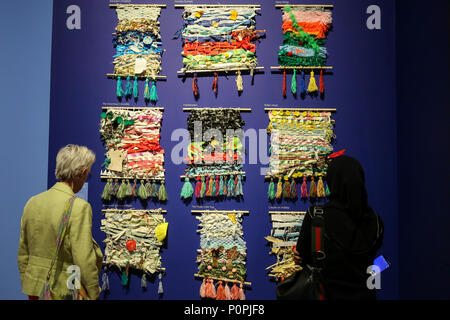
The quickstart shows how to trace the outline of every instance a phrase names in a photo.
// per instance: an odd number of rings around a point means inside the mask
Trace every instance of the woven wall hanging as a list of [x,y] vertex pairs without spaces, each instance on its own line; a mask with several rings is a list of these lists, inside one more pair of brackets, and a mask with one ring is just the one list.
[[[166,237],[167,233],[168,224],[163,216],[164,211],[160,209],[154,210],[130,210],[104,209],[103,212],[105,217],[101,222],[101,231],[105,232],[107,238],[103,241],[106,245],[105,250],[105,265],[109,267],[113,266],[122,271],[122,277],[121,282],[123,286],[127,286],[129,282],[129,270],[130,268],[142,271],[141,287],[146,288],[146,275],[159,273],[159,282],[158,293],[163,294],[162,279],[162,274],[165,269],[161,267],[160,249]],[[106,267],[103,277],[103,290],[109,289],[109,282]]]
[[[192,213],[200,213],[201,215],[196,217],[199,221],[199,228],[197,231],[200,235],[200,248],[197,255],[198,273],[193,276],[204,279],[200,288],[200,297],[207,298],[219,300],[245,300],[244,286],[252,283],[245,282],[247,270],[246,269],[246,243],[243,238],[242,221],[242,215],[248,213],[248,211],[211,211],[193,210]],[[215,286],[214,281],[217,281],[217,287]]]
[[214,74],[212,89],[217,97],[218,89],[218,73],[236,72],[236,83],[238,92],[243,92],[243,82],[241,73],[247,71],[253,76],[255,70],[264,69],[257,66],[256,49],[255,41],[259,40],[265,31],[255,29],[257,11],[261,7],[258,5],[174,5],[184,8],[183,16],[184,22],[183,26],[174,36],[175,40],[181,36],[183,44],[183,68],[177,73],[184,74],[193,74],[193,93],[197,99],[199,92],[197,81],[197,73],[210,73]]
[[[270,122],[267,130],[270,135],[270,157],[269,168],[265,179],[270,180],[268,194],[269,201],[280,200],[294,200],[298,198],[314,200],[326,197],[329,193],[328,187],[325,183],[329,155],[333,152],[332,142],[335,137],[333,130],[335,121],[331,119],[331,113],[336,109],[292,109],[266,109],[269,115]],[[306,184],[310,179],[309,188]],[[297,183],[301,184],[298,190]]]
[[161,201],[167,200],[164,176],[164,151],[160,144],[160,134],[163,108],[144,108],[104,107],[101,116],[100,131],[102,139],[106,149],[105,160],[102,165],[101,178],[107,180],[102,195],[102,200],[109,201],[114,199],[123,200],[129,198],[138,197],[143,200],[151,199]]
[[[282,14],[283,44],[279,47],[278,54],[278,62],[281,65],[270,68],[283,70],[283,96],[286,97],[286,71],[293,71],[291,82],[291,90],[294,95],[300,94],[301,98],[307,95],[323,95],[325,91],[324,84],[324,72],[333,68],[325,65],[328,54],[326,46],[326,41],[327,35],[332,25],[332,11],[333,5],[277,5],[276,7],[281,8]],[[314,71],[320,71],[319,85],[317,85]],[[297,70],[300,70],[300,84],[298,91],[297,76]],[[306,82],[305,71],[310,71],[309,83]]]
[[[160,24],[158,20],[161,10],[161,8],[167,5],[129,5],[131,4],[119,5],[109,5],[117,10],[118,24],[115,31],[113,41],[116,51],[113,62],[114,66],[114,73],[107,76],[117,79],[116,94],[119,99],[125,98],[138,100],[139,96],[139,90],[138,79],[145,79],[145,85],[143,95],[146,102],[150,101],[155,104],[158,99],[156,84],[156,79],[165,79],[165,76],[160,76],[161,68],[161,59],[163,52],[160,31]],[[126,81],[125,85],[121,82]]]
[[268,211],[271,216],[272,228],[270,236],[264,237],[270,242],[272,247],[270,253],[276,256],[276,263],[266,268],[267,271],[269,268],[269,276],[274,278],[278,281],[288,277],[297,271],[301,270],[302,268],[294,263],[292,248],[296,246],[303,221],[305,212],[273,211]]
[[[185,181],[181,191],[181,198],[185,200],[195,197],[196,199],[217,200],[227,198],[243,198],[243,191],[242,182],[246,174],[242,170],[242,165],[245,155],[242,142],[244,121],[242,120],[240,112],[250,110],[239,108],[199,108],[195,109],[185,108],[184,111],[190,111],[187,123],[191,139],[188,149],[188,156],[185,160],[187,167],[184,174],[181,178]],[[201,131],[196,131],[196,127],[201,126]],[[191,180],[195,180],[195,188],[192,184]]]

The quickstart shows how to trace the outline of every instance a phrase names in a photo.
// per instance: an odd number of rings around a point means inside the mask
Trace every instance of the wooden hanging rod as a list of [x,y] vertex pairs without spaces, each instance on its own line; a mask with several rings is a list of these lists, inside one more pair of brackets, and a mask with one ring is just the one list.
[[249,214],[249,211],[231,210],[191,210],[191,214],[198,213],[238,213]]
[[222,73],[226,73],[236,71],[242,71],[261,70],[265,68],[263,67],[256,67],[252,69],[248,68],[242,68],[230,69],[206,70],[188,70],[182,71],[184,70],[180,70],[176,73],[180,74],[184,74],[201,73],[211,73],[215,72]]
[[231,4],[227,5],[215,4],[187,4],[183,5],[174,5],[175,8],[194,7],[249,7],[260,8],[261,6],[262,5],[250,4]]
[[122,176],[115,176],[101,175],[101,179],[119,179],[117,180],[125,179],[132,180],[130,179],[143,180],[149,180],[164,181],[165,179],[166,178],[156,177],[140,177]]
[[334,68],[331,66],[272,66],[270,67],[272,70],[283,69],[289,70],[294,69],[308,69],[310,70],[315,69],[330,70]]
[[234,279],[219,278],[215,277],[208,276],[196,274],[194,274],[194,277],[203,278],[208,278],[214,280],[226,282],[235,283],[242,283],[244,285],[251,286],[251,283],[249,282],[242,282],[238,280]]
[[335,108],[267,108],[263,109],[267,112],[270,111],[316,111],[331,112],[335,112],[338,110]]
[[103,106],[102,109],[116,109],[133,110],[164,110],[164,107],[111,107]]
[[288,4],[284,5],[275,5],[276,8],[291,7],[317,7],[330,8],[334,8],[334,5],[319,5],[315,4],[301,5],[295,5]]
[[113,208],[115,209],[102,209],[102,212],[125,212],[148,212],[157,213],[155,212],[167,213],[167,210],[157,209],[151,209],[153,210],[145,209],[140,210],[132,209],[117,209]]
[[160,7],[165,8],[168,6],[165,4],[110,4],[109,6],[110,8],[123,7],[128,7],[132,6],[141,7]]
[[304,215],[307,213],[304,211],[269,211],[269,214],[293,214]]
[[205,107],[203,108],[183,108],[183,111],[201,110],[219,110],[223,109],[230,110],[228,109],[238,110],[244,112],[251,112],[252,109],[250,108],[231,108],[233,107],[227,108],[211,108]]
[[239,171],[241,172],[230,172],[226,173],[210,174],[212,173],[207,174],[191,175],[183,175],[179,177],[181,178],[195,178],[199,176],[201,177],[204,176],[219,176],[236,175],[244,175],[247,173],[243,171]]
[[150,79],[167,79],[167,76],[151,75],[136,75],[118,74],[107,74],[107,77],[114,78],[115,78],[119,76],[125,78],[129,76],[134,78],[136,76],[140,79],[146,79],[147,77]]

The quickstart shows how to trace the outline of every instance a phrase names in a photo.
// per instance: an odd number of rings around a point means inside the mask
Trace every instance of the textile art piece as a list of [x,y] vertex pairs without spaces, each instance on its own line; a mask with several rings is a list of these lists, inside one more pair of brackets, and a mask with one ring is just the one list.
[[[162,245],[167,233],[168,224],[162,214],[162,209],[152,210],[131,210],[105,209],[103,212],[105,217],[101,222],[101,229],[106,235],[106,239],[102,242],[106,243],[105,254],[105,264],[109,266],[114,266],[118,268],[122,271],[122,285],[125,286],[128,284],[130,268],[139,270],[143,272],[141,286],[146,288],[146,274],[153,274],[165,271],[161,266],[160,248]],[[162,293],[161,275],[158,292]],[[107,282],[103,279],[104,284]]]
[[[138,197],[143,200],[152,199],[160,201],[167,201],[167,195],[164,180],[164,151],[160,144],[160,134],[162,118],[162,108],[118,108],[105,108],[101,115],[100,131],[102,139],[106,149],[105,160],[102,166],[101,177],[107,180],[102,196],[102,200],[109,201],[113,199],[123,200],[127,198]],[[159,189],[156,182],[160,183]]]
[[[114,72],[111,76],[117,78],[117,85],[116,94],[119,99],[124,98],[128,99],[132,97],[137,100],[139,96],[138,79],[145,79],[144,97],[146,101],[151,101],[155,104],[158,99],[156,87],[156,80],[161,71],[161,59],[163,52],[160,31],[159,17],[162,5],[115,5],[118,21],[113,40],[116,51],[113,62],[114,66]],[[126,80],[125,89],[123,88],[122,80]]]
[[[228,211],[207,211],[196,217],[199,221],[200,245],[197,256],[198,272],[195,276],[204,279],[200,288],[200,296],[203,298],[212,298],[218,300],[245,300],[244,287],[246,276],[246,243],[243,239],[242,220],[242,212]],[[217,288],[214,284],[215,279],[217,282]],[[230,289],[228,283],[233,284]]]
[[[290,109],[268,110],[270,122],[267,130],[270,135],[270,158],[269,169],[266,176],[270,181],[268,195],[270,201],[277,199],[294,200],[298,199],[297,181],[301,181],[300,198],[313,200],[326,197],[329,193],[328,187],[323,181],[326,177],[328,157],[333,151],[332,142],[334,138],[334,122],[331,118],[331,112],[317,110],[313,111]],[[307,180],[311,181],[308,189]],[[275,187],[275,178],[278,182]]]
[[302,269],[300,266],[295,264],[293,256],[292,247],[296,246],[304,217],[304,213],[299,213],[282,212],[278,213],[272,213],[271,216],[272,228],[270,236],[264,237],[271,243],[272,247],[270,253],[276,256],[277,262],[265,269],[270,269],[269,277],[274,277],[277,281],[288,277],[297,271]]
[[178,73],[194,73],[193,82],[193,88],[194,96],[198,97],[199,93],[196,72],[207,72],[214,73],[214,78],[212,84],[212,89],[217,96],[218,89],[218,73],[232,71],[237,73],[236,81],[238,92],[244,91],[241,71],[250,71],[251,76],[257,67],[256,48],[254,42],[261,37],[260,33],[265,31],[255,29],[257,11],[260,5],[189,5],[184,7],[183,17],[184,21],[183,27],[175,34],[174,38],[181,36],[183,43],[183,49],[182,53],[184,66]]
[[[332,67],[325,67],[328,53],[326,46],[326,41],[327,35],[332,25],[332,15],[331,8],[334,6],[318,6],[301,5],[297,6],[281,6],[282,13],[283,44],[279,47],[278,56],[278,61],[283,71],[283,95],[286,96],[286,69],[292,69],[293,73],[291,84],[291,90],[294,95],[297,93],[297,73],[296,69],[301,69],[300,82],[300,95],[311,94],[324,93],[324,84],[323,75],[324,69]],[[319,69],[320,73],[319,86],[317,86],[314,73],[314,69]],[[310,77],[309,86],[306,85],[305,74],[305,69],[310,69]]]
[[[243,196],[242,180],[246,173],[242,171],[243,154],[244,152],[242,143],[244,122],[241,117],[240,109],[211,108],[195,109],[190,111],[187,123],[191,139],[188,149],[188,156],[184,161],[188,164],[183,177],[185,182],[182,188],[181,199],[189,199],[194,196],[198,199],[208,199],[239,198]],[[191,178],[196,180],[195,189],[191,183]]]

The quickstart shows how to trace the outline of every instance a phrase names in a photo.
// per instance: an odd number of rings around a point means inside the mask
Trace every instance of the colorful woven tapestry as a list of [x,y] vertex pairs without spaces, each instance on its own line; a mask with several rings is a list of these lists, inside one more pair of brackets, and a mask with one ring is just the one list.
[[[243,239],[242,220],[242,213],[226,212],[219,212],[215,213],[204,213],[196,219],[200,220],[198,232],[200,233],[200,248],[197,255],[198,271],[197,276],[204,278],[200,290],[200,296],[203,298],[211,298],[219,300],[245,300],[243,285],[246,277],[246,243]],[[214,285],[214,280],[218,281],[217,289]],[[228,283],[234,283],[230,290]],[[236,283],[240,283],[239,288]]]
[[287,212],[280,214],[271,214],[272,229],[270,236],[264,237],[272,244],[271,254],[276,255],[277,262],[265,269],[270,269],[269,276],[273,277],[277,280],[281,280],[288,277],[297,271],[301,270],[302,268],[294,262],[292,247],[296,245],[304,218],[304,214],[291,214]]
[[[300,197],[306,199],[324,198],[329,192],[323,180],[326,176],[328,156],[333,152],[332,140],[334,139],[334,122],[331,118],[331,112],[300,111],[292,110],[269,111],[270,123],[267,130],[271,135],[270,159],[269,168],[267,175],[270,179],[268,194],[269,200],[279,199],[294,200],[298,198],[297,181],[302,181],[300,189]],[[307,180],[311,181],[308,189]],[[275,187],[275,179],[279,180]]]
[[[332,14],[330,9],[318,6],[292,7],[286,6],[282,8],[283,13],[282,17],[283,43],[279,48],[278,55],[278,61],[281,67],[302,67],[306,69],[311,69],[309,85],[306,85],[304,69],[302,68],[300,79],[300,95],[307,93],[313,94],[319,92],[324,93],[323,68],[317,67],[324,67],[327,59],[326,38],[332,24]],[[297,88],[296,69],[293,68],[293,73],[291,85],[292,94],[297,94]],[[320,69],[320,74],[319,87],[317,86],[314,74],[314,68]],[[283,94],[286,95],[286,68],[284,68],[283,75]]]
[[[187,167],[185,171],[185,181],[181,193],[181,199],[188,199],[194,196],[198,199],[208,199],[239,198],[243,196],[242,180],[245,175],[242,171],[243,153],[244,152],[242,143],[244,122],[238,109],[209,108],[192,110],[188,118],[188,128],[191,139],[188,149],[188,156],[185,160]],[[196,180],[195,190],[190,182],[191,178]]]
[[[163,271],[161,264],[160,249],[167,234],[168,223],[164,219],[161,209],[155,210],[125,210],[107,209],[103,211],[106,219],[102,219],[100,230],[106,233],[106,239],[102,242],[106,243],[105,252],[105,264],[109,266],[114,266],[118,268],[122,271],[122,285],[127,286],[129,278],[129,268],[135,269],[143,271],[142,286],[146,287],[146,274],[152,274]],[[162,293],[161,281],[160,283],[159,293]]]
[[[116,93],[118,98],[131,98],[138,99],[139,94],[138,83],[138,78],[142,78],[146,79],[144,93],[145,100],[155,102],[158,100],[155,81],[157,76],[161,71],[161,58],[163,51],[161,48],[161,44],[160,28],[158,19],[160,14],[161,8],[156,6],[141,6],[125,5],[127,6],[117,6],[116,11],[118,18],[118,23],[113,41],[117,52],[114,56],[114,74],[117,78],[117,88]],[[122,80],[126,80],[125,90],[123,89]],[[150,89],[149,84],[150,79],[152,81]]]
[[[111,108],[104,111],[101,116],[100,133],[106,149],[105,160],[102,166],[101,176],[107,180],[102,196],[105,201],[109,201],[115,198],[122,200],[131,197],[138,197],[144,200],[151,198],[161,201],[167,201],[167,195],[164,183],[164,151],[160,144],[160,132],[163,112],[157,109],[145,108],[138,110],[119,109]],[[157,181],[161,183],[158,190]]]
[[[181,35],[183,43],[183,67],[180,72],[210,71],[215,73],[212,85],[213,90],[217,95],[218,87],[218,71],[237,71],[237,76],[236,80],[238,91],[243,91],[241,70],[250,70],[251,75],[257,66],[256,49],[254,42],[260,38],[259,31],[255,29],[255,19],[257,7],[245,6],[241,7],[235,6],[208,7],[199,5],[200,6],[186,6],[183,14],[184,26],[173,38],[177,38]],[[198,96],[197,78],[194,72],[193,87],[194,96]]]

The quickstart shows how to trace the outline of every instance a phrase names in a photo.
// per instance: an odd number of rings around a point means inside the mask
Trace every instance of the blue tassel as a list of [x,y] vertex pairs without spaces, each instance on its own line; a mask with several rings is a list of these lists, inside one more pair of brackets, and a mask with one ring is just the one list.
[[153,103],[154,102],[158,101],[158,97],[156,87],[155,81],[152,81],[152,85],[150,95],[150,99]]
[[138,99],[139,92],[138,87],[138,78],[139,77],[135,76],[133,90],[133,94],[135,99]]
[[242,177],[243,176],[239,175],[236,177],[238,178],[236,188],[236,194],[234,195],[239,196],[243,196],[242,178]]
[[300,85],[300,93],[301,95],[306,94],[306,85],[305,74],[303,70],[302,70],[301,74]]
[[123,90],[121,81],[121,77],[119,76],[118,75],[117,82],[117,86],[116,93],[118,98],[121,98],[123,94]]
[[127,76],[127,82],[126,86],[125,95],[127,97],[131,97],[132,93],[132,87],[130,79],[130,76]]
[[145,100],[149,100],[150,98],[149,82],[149,78],[147,77],[145,84],[144,95]]

